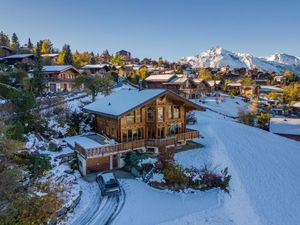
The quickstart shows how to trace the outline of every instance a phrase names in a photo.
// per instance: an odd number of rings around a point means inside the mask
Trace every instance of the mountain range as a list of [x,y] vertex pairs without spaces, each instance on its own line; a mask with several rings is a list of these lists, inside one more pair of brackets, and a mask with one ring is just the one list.
[[194,68],[202,67],[206,67],[219,68],[226,65],[230,66],[230,68],[239,68],[243,67],[248,69],[252,69],[256,68],[262,71],[273,71],[279,74],[286,70],[290,70],[294,73],[300,76],[300,58],[295,56],[279,53],[266,57],[257,57],[247,53],[241,53],[229,51],[223,48],[219,47],[214,47],[195,56],[185,57],[180,59],[180,63],[186,64],[186,63],[190,64]]

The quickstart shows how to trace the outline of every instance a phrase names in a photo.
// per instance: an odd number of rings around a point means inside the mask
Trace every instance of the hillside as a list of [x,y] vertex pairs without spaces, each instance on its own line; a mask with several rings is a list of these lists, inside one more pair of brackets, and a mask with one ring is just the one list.
[[214,47],[210,49],[199,54],[195,56],[185,57],[180,60],[181,63],[187,63],[191,64],[194,68],[201,67],[206,67],[219,68],[223,66],[228,65],[232,68],[239,68],[244,67],[248,69],[252,69],[257,68],[262,71],[266,71],[270,70],[279,73],[281,73],[286,70],[290,70],[299,75],[300,75],[300,58],[293,56],[285,54],[275,54],[268,57],[256,57],[250,54],[246,53],[231,52],[220,47]]

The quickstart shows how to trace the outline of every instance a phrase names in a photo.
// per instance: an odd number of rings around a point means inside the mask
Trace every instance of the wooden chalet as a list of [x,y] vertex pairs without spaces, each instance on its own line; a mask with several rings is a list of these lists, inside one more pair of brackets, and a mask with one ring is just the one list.
[[179,144],[185,144],[187,140],[199,137],[199,131],[188,129],[186,127],[186,113],[192,110],[199,110],[204,111],[205,109],[198,105],[182,97],[171,91],[163,89],[150,89],[140,90],[125,89],[114,93],[104,98],[99,98],[94,102],[84,107],[84,110],[95,115],[95,128],[97,133],[114,140],[118,143],[110,144],[105,144],[99,147],[86,147],[79,142],[74,144],[78,156],[80,172],[84,175],[93,171],[107,170],[117,168],[123,165],[121,162],[125,154],[131,151],[151,151],[157,154],[161,148],[173,148]]
[[243,86],[243,84],[240,88],[240,95],[246,98],[252,98],[259,95],[259,93],[260,87],[256,85],[248,86]]
[[176,76],[175,78],[168,82],[164,83],[164,87],[177,93],[178,94],[187,98],[192,98],[192,99],[201,97],[204,94],[211,92],[211,88],[208,82],[205,80],[198,79],[190,77],[186,75],[182,75],[180,76]]
[[11,55],[1,58],[1,62],[2,61],[7,64],[9,65],[13,65],[17,63],[32,64],[33,64],[34,56],[34,54],[14,54],[12,55]]
[[14,51],[10,48],[6,46],[0,46],[0,58],[5,57],[6,57],[13,54]]
[[[48,66],[43,66],[42,70],[45,76],[46,80],[47,91],[54,92],[66,91],[70,91],[74,89],[75,79],[76,77],[80,75],[79,71],[74,67],[70,65],[46,65]],[[29,72],[32,73],[32,70]]]
[[151,89],[156,88],[164,88],[165,86],[164,84],[171,81],[172,79],[176,78],[176,75],[174,74],[159,74],[155,75],[151,75],[149,76],[145,79],[146,85],[146,87]]

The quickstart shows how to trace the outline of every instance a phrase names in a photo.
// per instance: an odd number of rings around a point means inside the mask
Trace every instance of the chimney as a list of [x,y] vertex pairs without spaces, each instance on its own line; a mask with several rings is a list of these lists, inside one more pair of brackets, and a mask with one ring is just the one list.
[[138,84],[138,88],[140,92],[143,88],[142,85],[142,80],[139,80]]

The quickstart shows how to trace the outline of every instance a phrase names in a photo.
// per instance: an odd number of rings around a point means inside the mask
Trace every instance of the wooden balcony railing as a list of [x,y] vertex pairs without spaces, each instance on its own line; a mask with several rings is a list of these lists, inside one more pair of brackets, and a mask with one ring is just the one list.
[[138,140],[110,145],[106,145],[96,148],[85,148],[81,146],[77,143],[75,141],[75,150],[86,158],[100,156],[104,155],[117,153],[127,151],[144,147],[158,147],[163,146],[176,145],[178,141],[181,141],[190,140],[194,138],[198,138],[200,135],[199,131],[188,129],[187,128],[187,132],[164,138],[160,139],[146,139]]

